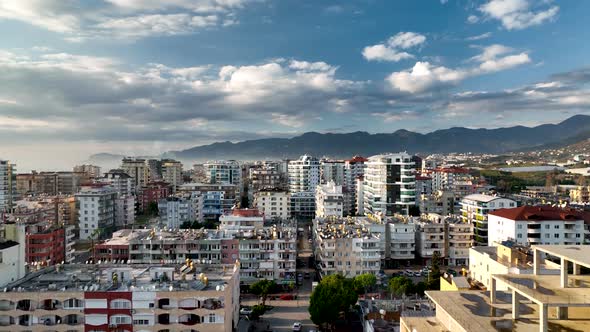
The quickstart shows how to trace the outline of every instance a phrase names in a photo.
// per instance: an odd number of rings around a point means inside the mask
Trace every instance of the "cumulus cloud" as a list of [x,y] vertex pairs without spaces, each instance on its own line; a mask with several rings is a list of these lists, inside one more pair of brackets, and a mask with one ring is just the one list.
[[414,58],[410,53],[403,51],[423,44],[426,40],[426,36],[413,32],[401,32],[391,37],[384,43],[365,47],[362,53],[366,60],[371,61],[388,61],[397,62],[404,59]]
[[503,27],[509,30],[519,30],[544,23],[553,20],[559,12],[559,6],[554,6],[550,5],[551,1],[546,1],[532,2],[528,0],[492,0],[480,6],[479,10],[486,16],[500,21]]
[[51,0],[24,0],[20,1],[0,0],[0,19],[7,19],[20,21],[54,32],[64,34],[64,39],[73,42],[82,42],[90,39],[101,38],[135,39],[148,37],[190,34],[203,29],[233,25],[237,23],[235,17],[239,10],[256,1],[252,0],[105,0],[92,1],[74,0],[69,1]]
[[471,58],[470,62],[476,62],[477,66],[456,69],[435,65],[428,62],[416,62],[412,68],[407,70],[393,73],[386,78],[386,80],[392,88],[403,92],[414,93],[418,93],[441,87],[455,85],[460,82],[469,77],[506,70],[527,63],[531,61],[527,53],[509,54],[515,51],[511,48],[507,47],[503,45],[495,44],[483,48],[480,54]]

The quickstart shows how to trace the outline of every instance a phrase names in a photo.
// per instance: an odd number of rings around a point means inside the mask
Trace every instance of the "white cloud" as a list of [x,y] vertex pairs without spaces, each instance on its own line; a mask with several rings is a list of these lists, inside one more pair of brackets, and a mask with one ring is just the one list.
[[393,73],[385,79],[392,88],[396,89],[403,92],[414,93],[419,93],[442,86],[455,85],[460,82],[469,77],[496,72],[512,68],[527,63],[531,61],[527,53],[511,54],[514,50],[499,43],[483,48],[482,53],[471,58],[470,61],[479,63],[475,67],[461,68],[454,69],[441,66],[434,65],[428,62],[416,62],[413,68],[403,71]]
[[460,70],[455,70],[447,68],[443,66],[435,66],[427,62],[417,62],[410,70],[392,73],[387,79],[391,86],[401,91],[413,93],[421,92],[429,89],[439,84],[454,84],[464,79],[467,75],[467,73]]
[[527,28],[531,26],[539,25],[547,21],[553,20],[559,11],[559,6],[546,7],[551,1],[539,1],[534,8],[529,0],[491,0],[480,6],[479,10],[487,16],[498,20],[502,23],[503,27],[509,30],[518,30]]
[[363,51],[363,56],[370,61],[388,61],[397,62],[404,59],[414,58],[410,53],[401,50],[403,50],[415,47],[423,44],[426,40],[426,36],[413,32],[401,32],[389,38],[386,43],[369,46],[365,47]]
[[236,13],[242,8],[257,1],[251,0],[99,0],[91,2],[83,0],[72,0],[68,1],[54,0],[0,0],[0,19],[9,19],[21,21],[54,32],[64,34],[64,39],[71,42],[83,42],[90,39],[101,38],[136,39],[157,36],[164,36],[188,34],[204,29],[214,27],[224,27],[237,24]]
[[292,115],[276,113],[271,113],[271,122],[284,126],[296,128],[301,127],[305,124],[305,122],[300,115]]
[[475,23],[479,22],[480,18],[478,16],[474,15],[469,15],[467,19],[467,22],[471,24],[475,24]]
[[486,39],[492,36],[492,34],[491,32],[487,32],[479,35],[471,36],[466,38],[467,41],[476,41]]

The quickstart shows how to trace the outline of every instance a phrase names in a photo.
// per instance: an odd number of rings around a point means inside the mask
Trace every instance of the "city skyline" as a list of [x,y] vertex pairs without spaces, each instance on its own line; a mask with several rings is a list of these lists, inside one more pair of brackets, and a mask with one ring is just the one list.
[[0,0],[0,71],[0,156],[26,168],[58,158],[55,168],[73,164],[98,151],[135,155],[150,155],[220,141],[234,141],[270,137],[291,137],[306,132],[392,132],[403,128],[422,133],[456,126],[494,128],[520,124],[529,126],[559,122],[575,114],[589,114],[587,45],[578,41],[584,40],[584,15],[590,4],[581,2],[508,0],[476,1],[284,1],[260,0],[140,1],[128,0],[15,2]]

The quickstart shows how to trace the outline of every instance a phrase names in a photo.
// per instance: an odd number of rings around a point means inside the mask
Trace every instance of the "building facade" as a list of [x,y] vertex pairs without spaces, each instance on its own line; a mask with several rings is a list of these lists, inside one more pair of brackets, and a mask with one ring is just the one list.
[[291,209],[290,195],[288,191],[280,189],[272,189],[268,189],[260,190],[254,194],[254,198],[253,207],[259,210],[266,218],[271,219],[275,218],[286,219],[291,218],[290,208]]
[[391,216],[397,213],[409,215],[409,207],[415,205],[415,174],[414,163],[411,159],[410,155],[406,153],[392,154],[371,156],[366,164],[363,193],[364,197],[364,214],[378,214],[384,216]]
[[174,160],[169,159],[165,159],[161,161],[161,172],[163,181],[169,183],[172,188],[172,192],[175,193],[180,185],[183,184],[183,166],[181,162]]
[[17,196],[16,168],[16,165],[6,160],[0,160],[0,214],[4,213],[9,212],[13,209]]
[[291,193],[306,192],[315,192],[316,187],[320,184],[321,175],[320,172],[320,162],[317,158],[305,155],[296,160],[289,161],[288,166],[289,190]]
[[316,207],[315,218],[323,218],[329,216],[344,217],[344,197],[342,185],[337,185],[334,181],[330,180],[327,184],[316,186],[315,205]]
[[78,237],[82,240],[99,239],[99,235],[104,236],[112,232],[115,225],[116,215],[116,202],[118,195],[116,191],[111,187],[107,186],[88,186],[83,188],[80,192],[75,195],[78,208],[78,220],[80,233]]
[[464,197],[460,203],[461,205],[461,217],[463,222],[470,223],[474,225],[475,238],[474,239],[476,245],[484,246],[488,245],[488,213],[498,209],[509,208],[513,208],[517,205],[516,201],[510,199],[497,196],[493,196],[480,194],[472,194]]

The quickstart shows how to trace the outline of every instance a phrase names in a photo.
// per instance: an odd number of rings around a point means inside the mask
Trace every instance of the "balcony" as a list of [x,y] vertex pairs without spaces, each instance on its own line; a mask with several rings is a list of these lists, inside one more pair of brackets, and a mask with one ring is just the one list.
[[189,325],[190,326],[201,323],[200,317],[198,315],[192,314],[185,314],[178,317],[178,323],[185,325]]

